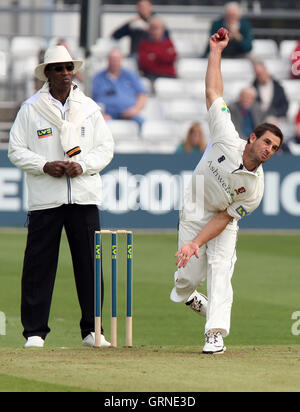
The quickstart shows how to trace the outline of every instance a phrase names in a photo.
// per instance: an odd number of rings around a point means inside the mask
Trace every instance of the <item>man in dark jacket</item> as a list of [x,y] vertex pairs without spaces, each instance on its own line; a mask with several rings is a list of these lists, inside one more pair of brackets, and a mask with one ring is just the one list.
[[[113,32],[111,37],[116,40],[120,39],[127,36],[130,38],[130,55],[135,56],[137,52],[138,46],[140,42],[148,37],[149,22],[153,15],[154,17],[153,5],[151,1],[147,0],[139,0],[137,3],[137,15],[131,19],[131,20],[120,27]],[[168,38],[168,33],[167,29],[165,34]]]
[[264,113],[265,117],[274,117],[278,118],[286,116],[289,107],[289,103],[287,97],[283,88],[278,81],[273,78],[272,77],[267,68],[262,62],[254,62],[255,79],[253,85],[257,91],[257,100],[260,104],[261,108]]
[[[242,12],[239,3],[235,2],[230,2],[225,5],[224,16],[217,20],[212,23],[210,35],[212,35],[218,31],[222,27],[226,28],[229,32],[230,41],[227,48],[223,51],[223,57],[232,58],[239,58],[243,57],[252,50],[252,26],[250,22],[246,19],[241,17]],[[205,52],[204,57],[207,57],[209,52],[209,45],[208,45]]]

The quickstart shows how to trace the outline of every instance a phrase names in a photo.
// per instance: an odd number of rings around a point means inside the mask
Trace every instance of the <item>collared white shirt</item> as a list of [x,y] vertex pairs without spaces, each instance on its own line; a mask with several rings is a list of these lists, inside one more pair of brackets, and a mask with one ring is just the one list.
[[[231,120],[230,111],[222,98],[217,98],[209,109],[210,142],[202,158],[196,168],[193,174],[192,180],[185,194],[185,202],[181,218],[184,220],[196,220],[207,222],[211,217],[220,212],[226,210],[237,221],[254,211],[260,205],[264,190],[264,185],[263,170],[261,164],[256,170],[252,172],[244,168],[243,161],[243,153],[247,142],[240,138]],[[202,216],[200,212],[198,218],[199,219],[195,219],[195,209],[192,205],[193,201],[198,206],[197,213],[201,210],[200,204],[202,201]]]
[[48,95],[50,101],[56,106],[57,106],[62,113],[63,116],[68,111],[70,107],[69,106],[69,96],[67,99],[64,105],[58,100],[54,98],[51,94],[50,92]]

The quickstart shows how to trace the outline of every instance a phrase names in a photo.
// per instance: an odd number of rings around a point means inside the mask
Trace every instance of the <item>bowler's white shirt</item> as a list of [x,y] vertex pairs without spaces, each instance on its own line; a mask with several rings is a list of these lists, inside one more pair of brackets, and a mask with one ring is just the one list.
[[[220,212],[225,210],[237,221],[254,211],[259,205],[262,199],[264,188],[263,168],[260,166],[253,172],[246,170],[243,165],[243,153],[247,142],[240,138],[231,120],[230,112],[222,98],[217,98],[213,103],[208,112],[209,119],[210,141],[207,148],[195,170],[190,184],[185,194],[185,201],[181,216],[182,221],[186,220],[195,221],[206,223],[215,215]],[[197,202],[196,210],[191,202]]]

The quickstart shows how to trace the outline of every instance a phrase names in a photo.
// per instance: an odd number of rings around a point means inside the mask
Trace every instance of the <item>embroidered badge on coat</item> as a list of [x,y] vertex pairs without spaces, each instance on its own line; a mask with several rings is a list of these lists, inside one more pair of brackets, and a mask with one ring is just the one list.
[[53,128],[46,128],[48,129],[38,130],[37,133],[39,139],[40,139],[48,137],[53,136],[52,129]]

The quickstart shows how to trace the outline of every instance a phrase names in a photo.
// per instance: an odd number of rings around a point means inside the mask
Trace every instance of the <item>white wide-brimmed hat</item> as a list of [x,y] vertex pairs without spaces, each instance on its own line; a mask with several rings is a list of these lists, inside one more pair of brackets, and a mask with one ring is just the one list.
[[73,72],[74,74],[79,70],[83,63],[83,60],[74,60],[69,53],[67,49],[63,46],[52,46],[47,49],[44,56],[44,63],[38,65],[35,70],[35,75],[39,80],[46,81],[48,80],[44,72],[45,69],[48,64],[63,63],[71,62],[74,64],[74,68]]

